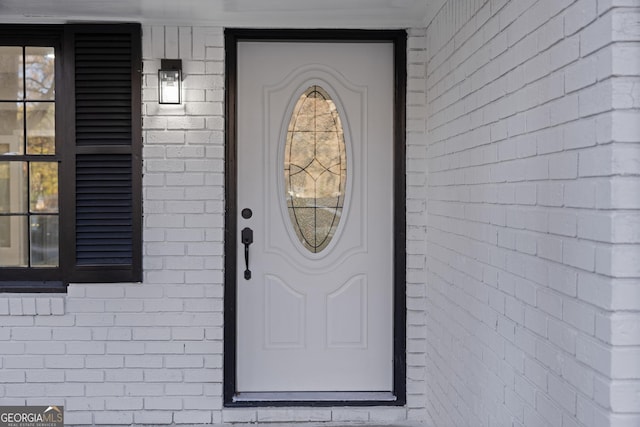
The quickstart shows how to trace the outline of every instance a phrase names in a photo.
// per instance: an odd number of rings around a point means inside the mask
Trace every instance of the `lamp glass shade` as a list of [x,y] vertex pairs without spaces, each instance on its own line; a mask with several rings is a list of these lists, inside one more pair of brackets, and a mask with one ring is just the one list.
[[181,104],[181,83],[182,79],[180,70],[158,70],[159,89],[159,104]]

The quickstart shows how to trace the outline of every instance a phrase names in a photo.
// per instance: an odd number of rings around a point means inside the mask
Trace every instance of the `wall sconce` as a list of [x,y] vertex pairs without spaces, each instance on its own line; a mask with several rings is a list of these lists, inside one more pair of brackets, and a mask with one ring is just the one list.
[[158,72],[159,104],[181,104],[181,94],[182,90],[181,86],[182,78],[182,63],[181,59],[161,59],[161,67]]

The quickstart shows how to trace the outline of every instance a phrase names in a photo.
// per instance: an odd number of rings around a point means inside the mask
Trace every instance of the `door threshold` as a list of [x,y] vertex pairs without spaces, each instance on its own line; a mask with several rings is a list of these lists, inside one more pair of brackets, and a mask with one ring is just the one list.
[[354,391],[352,392],[239,392],[234,395],[232,406],[331,406],[335,405],[346,406],[381,406],[398,405],[399,403],[396,396],[391,392],[368,392]]

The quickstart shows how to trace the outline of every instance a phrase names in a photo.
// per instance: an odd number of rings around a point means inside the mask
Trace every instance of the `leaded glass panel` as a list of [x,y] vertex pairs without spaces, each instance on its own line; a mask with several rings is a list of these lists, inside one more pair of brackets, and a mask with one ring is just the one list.
[[315,85],[308,88],[297,101],[290,120],[286,140],[284,170],[287,205],[291,222],[297,236],[304,247],[313,253],[318,253],[326,248],[334,236],[343,211],[347,174],[346,150],[342,123],[336,105],[327,92],[321,86]]

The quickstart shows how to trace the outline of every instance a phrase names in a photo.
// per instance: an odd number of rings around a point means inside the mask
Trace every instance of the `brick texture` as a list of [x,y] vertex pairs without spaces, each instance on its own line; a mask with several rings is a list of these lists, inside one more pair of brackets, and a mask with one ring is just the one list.
[[593,426],[627,426],[640,424],[638,345],[637,281],[640,274],[640,249],[634,223],[638,214],[640,164],[636,160],[640,138],[636,87],[640,80],[638,61],[640,5],[635,1],[557,0],[483,0],[459,2],[448,0],[427,28],[427,278],[426,297],[428,414],[434,425]]

